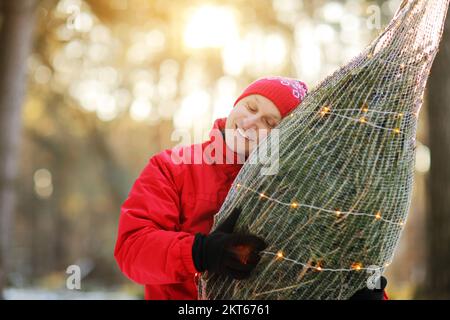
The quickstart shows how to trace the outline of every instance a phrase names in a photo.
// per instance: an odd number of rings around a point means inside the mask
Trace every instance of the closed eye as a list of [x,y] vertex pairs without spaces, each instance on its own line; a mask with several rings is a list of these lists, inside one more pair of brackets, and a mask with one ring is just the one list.
[[265,121],[268,127],[269,126],[271,128],[275,128],[277,126],[277,122],[276,122],[272,120],[268,120],[266,119]]
[[249,104],[246,104],[248,110],[254,113],[255,112],[257,112],[257,109]]

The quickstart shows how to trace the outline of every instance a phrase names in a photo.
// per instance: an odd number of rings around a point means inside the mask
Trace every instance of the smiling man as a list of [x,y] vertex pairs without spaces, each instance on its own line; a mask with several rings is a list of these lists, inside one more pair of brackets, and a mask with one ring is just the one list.
[[[260,260],[260,253],[268,244],[256,235],[232,233],[241,209],[235,209],[226,220],[210,233],[214,220],[214,216],[220,209],[234,180],[242,166],[241,160],[245,160],[262,139],[285,117],[302,102],[307,92],[307,85],[297,80],[278,77],[261,78],[249,85],[237,99],[228,117],[216,120],[208,140],[203,143],[165,150],[150,158],[147,164],[133,185],[127,199],[122,205],[117,240],[114,253],[117,263],[124,274],[134,281],[145,286],[145,299],[198,299],[197,279],[200,273],[206,271],[242,280],[249,277]],[[363,289],[354,296],[359,299],[383,299],[383,290]],[[189,161],[173,161],[180,157]],[[204,160],[195,162],[195,158]]]

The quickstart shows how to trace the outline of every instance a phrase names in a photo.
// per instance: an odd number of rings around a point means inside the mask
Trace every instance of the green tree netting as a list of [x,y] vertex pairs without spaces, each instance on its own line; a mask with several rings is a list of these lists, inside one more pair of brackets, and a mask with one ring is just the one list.
[[[278,154],[270,149],[271,134],[251,155],[239,174],[214,222],[213,230],[236,206],[243,209],[234,231],[252,232],[266,239],[269,245],[250,279],[241,281],[206,273],[199,280],[199,299],[346,299],[375,279],[391,262],[409,211],[414,171],[416,127],[425,89],[431,66],[438,49],[450,0],[405,0],[388,26],[364,52],[326,79],[311,92],[297,109],[278,126],[279,146]],[[275,175],[262,175],[265,165],[253,159],[267,152],[272,163],[279,165]]]

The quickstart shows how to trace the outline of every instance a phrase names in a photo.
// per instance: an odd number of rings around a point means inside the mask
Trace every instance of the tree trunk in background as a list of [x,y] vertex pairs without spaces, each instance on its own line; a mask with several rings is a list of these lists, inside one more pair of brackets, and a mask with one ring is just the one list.
[[14,217],[15,201],[15,182],[16,182],[19,145],[21,138],[21,118],[26,82],[26,61],[30,52],[34,22],[35,0],[19,0],[9,1],[1,0],[0,4],[3,11],[3,20],[0,32],[0,122],[1,133],[0,138],[0,299],[2,295],[2,291],[6,283],[6,277],[11,254],[11,244]]
[[447,19],[444,36],[439,53],[432,70],[432,74],[429,83],[429,131],[431,155],[431,167],[428,186],[429,204],[426,220],[426,235],[427,269],[423,295],[424,298],[450,299],[450,179],[450,53],[450,15]]

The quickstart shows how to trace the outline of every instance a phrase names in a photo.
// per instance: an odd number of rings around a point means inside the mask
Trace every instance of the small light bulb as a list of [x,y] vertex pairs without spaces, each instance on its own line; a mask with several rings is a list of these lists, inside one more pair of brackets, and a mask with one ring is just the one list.
[[320,271],[324,270],[322,268],[323,261],[321,258],[320,260],[316,262],[315,266],[315,270]]
[[332,110],[327,106],[326,106],[322,108],[321,113],[320,111],[321,116],[324,116],[330,112]]
[[399,128],[395,128],[394,131],[394,133],[399,134],[401,133],[401,130]]
[[278,251],[276,255],[278,259],[283,259],[284,257],[284,255],[282,251],[280,251],[282,250]]
[[361,123],[367,123],[367,119],[365,117],[361,117],[360,120]]
[[267,197],[266,196],[264,193],[260,193],[260,197],[263,198]]
[[242,185],[238,183],[236,186],[238,187],[236,188],[240,188],[241,186]]
[[335,212],[338,218],[341,214],[341,211],[340,210],[336,210]]
[[294,202],[292,203],[291,204],[291,208],[295,208],[294,209],[298,207],[300,205],[298,203]]
[[362,269],[362,264],[358,262],[356,262],[352,264],[351,269],[358,271]]
[[362,107],[362,111],[365,113],[367,113],[369,111],[368,104],[366,103],[364,103]]
[[381,217],[381,212],[377,212],[377,214],[375,216],[376,219],[379,220],[383,217]]

